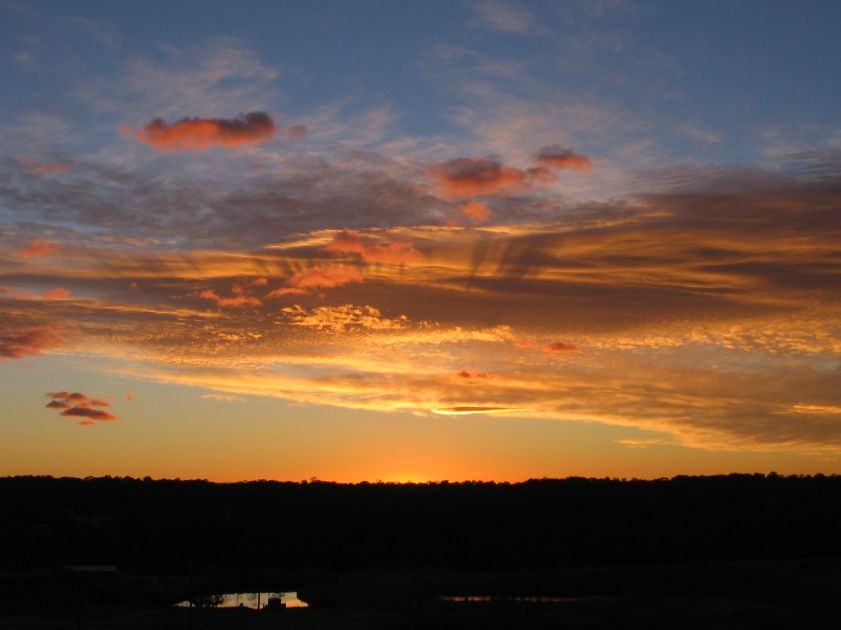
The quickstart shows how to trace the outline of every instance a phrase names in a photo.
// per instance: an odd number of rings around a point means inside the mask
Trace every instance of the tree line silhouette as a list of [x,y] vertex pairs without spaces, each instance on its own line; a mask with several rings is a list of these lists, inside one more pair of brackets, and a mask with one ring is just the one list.
[[751,560],[839,556],[841,552],[841,476],[782,476],[771,473],[642,480],[566,478],[530,480],[522,483],[444,482],[414,484],[257,481],[223,484],[199,480],[161,480],[107,477],[82,479],[23,476],[0,478],[0,568],[13,572],[78,564],[114,564],[127,571],[162,574],[201,571],[427,568],[465,570],[550,568],[586,563],[618,563]]

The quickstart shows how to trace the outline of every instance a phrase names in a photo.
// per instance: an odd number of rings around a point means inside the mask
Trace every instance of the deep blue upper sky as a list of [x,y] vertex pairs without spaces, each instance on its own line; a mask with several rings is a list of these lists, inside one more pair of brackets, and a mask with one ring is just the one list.
[[[462,134],[465,126],[454,121],[454,111],[466,107],[483,114],[508,96],[530,104],[561,101],[580,107],[597,107],[628,117],[625,141],[654,139],[658,144],[656,161],[685,160],[751,162],[778,148],[795,149],[838,133],[841,86],[837,70],[841,41],[837,36],[841,7],[838,2],[526,2],[321,2],[286,3],[168,2],[5,2],[0,26],[3,60],[0,71],[5,119],[23,110],[81,114],[78,90],[91,80],[111,81],[122,74],[127,64],[143,56],[166,64],[167,49],[193,50],[218,37],[235,38],[267,66],[278,70],[276,108],[300,116],[317,107],[340,102],[349,112],[387,105],[398,120],[395,132],[423,136]],[[603,145],[594,152],[614,150],[620,139],[603,129],[601,139],[576,128],[572,120],[568,131],[583,142]],[[467,83],[482,81],[484,93],[464,89]]]

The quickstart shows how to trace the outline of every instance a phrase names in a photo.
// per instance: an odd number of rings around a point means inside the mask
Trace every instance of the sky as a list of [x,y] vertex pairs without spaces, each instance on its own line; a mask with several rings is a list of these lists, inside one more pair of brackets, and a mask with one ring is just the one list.
[[838,2],[581,0],[536,2],[477,1],[143,2],[1,0],[0,13],[0,474],[361,481],[496,480],[575,476],[646,477],[737,472],[841,473],[841,46]]

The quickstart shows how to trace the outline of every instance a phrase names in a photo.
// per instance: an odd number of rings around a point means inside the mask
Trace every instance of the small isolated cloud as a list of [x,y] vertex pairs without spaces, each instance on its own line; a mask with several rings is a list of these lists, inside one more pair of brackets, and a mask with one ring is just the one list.
[[59,249],[59,245],[51,241],[44,239],[36,239],[31,241],[28,245],[22,248],[18,249],[16,253],[21,256],[37,257],[50,255],[56,253]]
[[108,421],[114,421],[118,419],[118,417],[104,410],[85,407],[71,407],[65,410],[59,415],[67,417],[81,417],[93,420]]
[[380,242],[349,230],[345,230],[335,237],[333,241],[324,247],[325,251],[336,253],[351,253],[360,255],[364,261],[373,263],[396,264],[402,264],[422,259],[423,255],[408,241],[394,241]]
[[268,298],[278,297],[290,294],[302,294],[315,289],[336,287],[353,282],[362,282],[364,278],[363,274],[357,270],[349,267],[331,265],[329,266],[316,267],[296,272],[287,281],[287,287],[274,290],[267,294]]
[[273,139],[278,129],[273,119],[267,113],[256,111],[231,119],[207,118],[185,118],[171,124],[159,118],[154,119],[140,130],[135,132],[127,128],[123,129],[124,133],[134,136],[138,140],[158,150],[166,152],[203,151],[215,147],[231,148],[268,142]]
[[486,0],[475,5],[476,7],[475,25],[493,31],[515,34],[527,34],[534,29],[534,15],[524,7],[508,2],[504,2],[497,0]]
[[485,204],[477,201],[470,201],[462,205],[461,209],[464,215],[471,219],[475,224],[483,224],[489,219],[492,214],[492,210]]
[[552,342],[542,346],[542,351],[552,354],[574,353],[580,351],[579,347],[573,344],[564,342]]
[[463,369],[457,373],[457,376],[464,379],[487,379],[493,377],[490,374],[470,369]]
[[62,333],[62,327],[58,325],[43,325],[24,328],[16,331],[0,334],[0,358],[6,358],[19,359],[26,356],[37,355],[48,349],[64,345],[64,339]]
[[449,199],[456,199],[475,196],[486,196],[501,192],[523,192],[532,188],[528,172],[514,167],[507,167],[494,158],[458,158],[430,166],[427,171],[427,176],[437,182],[439,195]]
[[583,172],[590,172],[593,166],[592,161],[588,156],[582,154],[576,153],[572,150],[556,144],[544,147],[536,154],[535,159],[541,166],[557,169],[571,169]]
[[90,397],[80,392],[57,391],[48,393],[47,397],[51,399],[44,407],[48,409],[62,410],[60,416],[67,417],[82,418],[79,424],[83,426],[91,426],[97,421],[114,421],[120,418],[100,407],[110,407],[109,402],[99,399]]

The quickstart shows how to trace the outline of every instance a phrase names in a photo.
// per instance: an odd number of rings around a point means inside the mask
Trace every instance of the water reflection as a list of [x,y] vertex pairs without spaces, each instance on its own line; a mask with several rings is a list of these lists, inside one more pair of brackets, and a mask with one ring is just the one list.
[[[203,595],[193,598],[193,606],[203,608],[233,608],[242,607],[254,609],[262,609],[268,607],[270,599],[278,599],[286,608],[305,608],[309,605],[298,598],[297,592],[254,592],[250,593],[224,593]],[[188,599],[174,605],[181,607],[187,607],[191,604]]]

